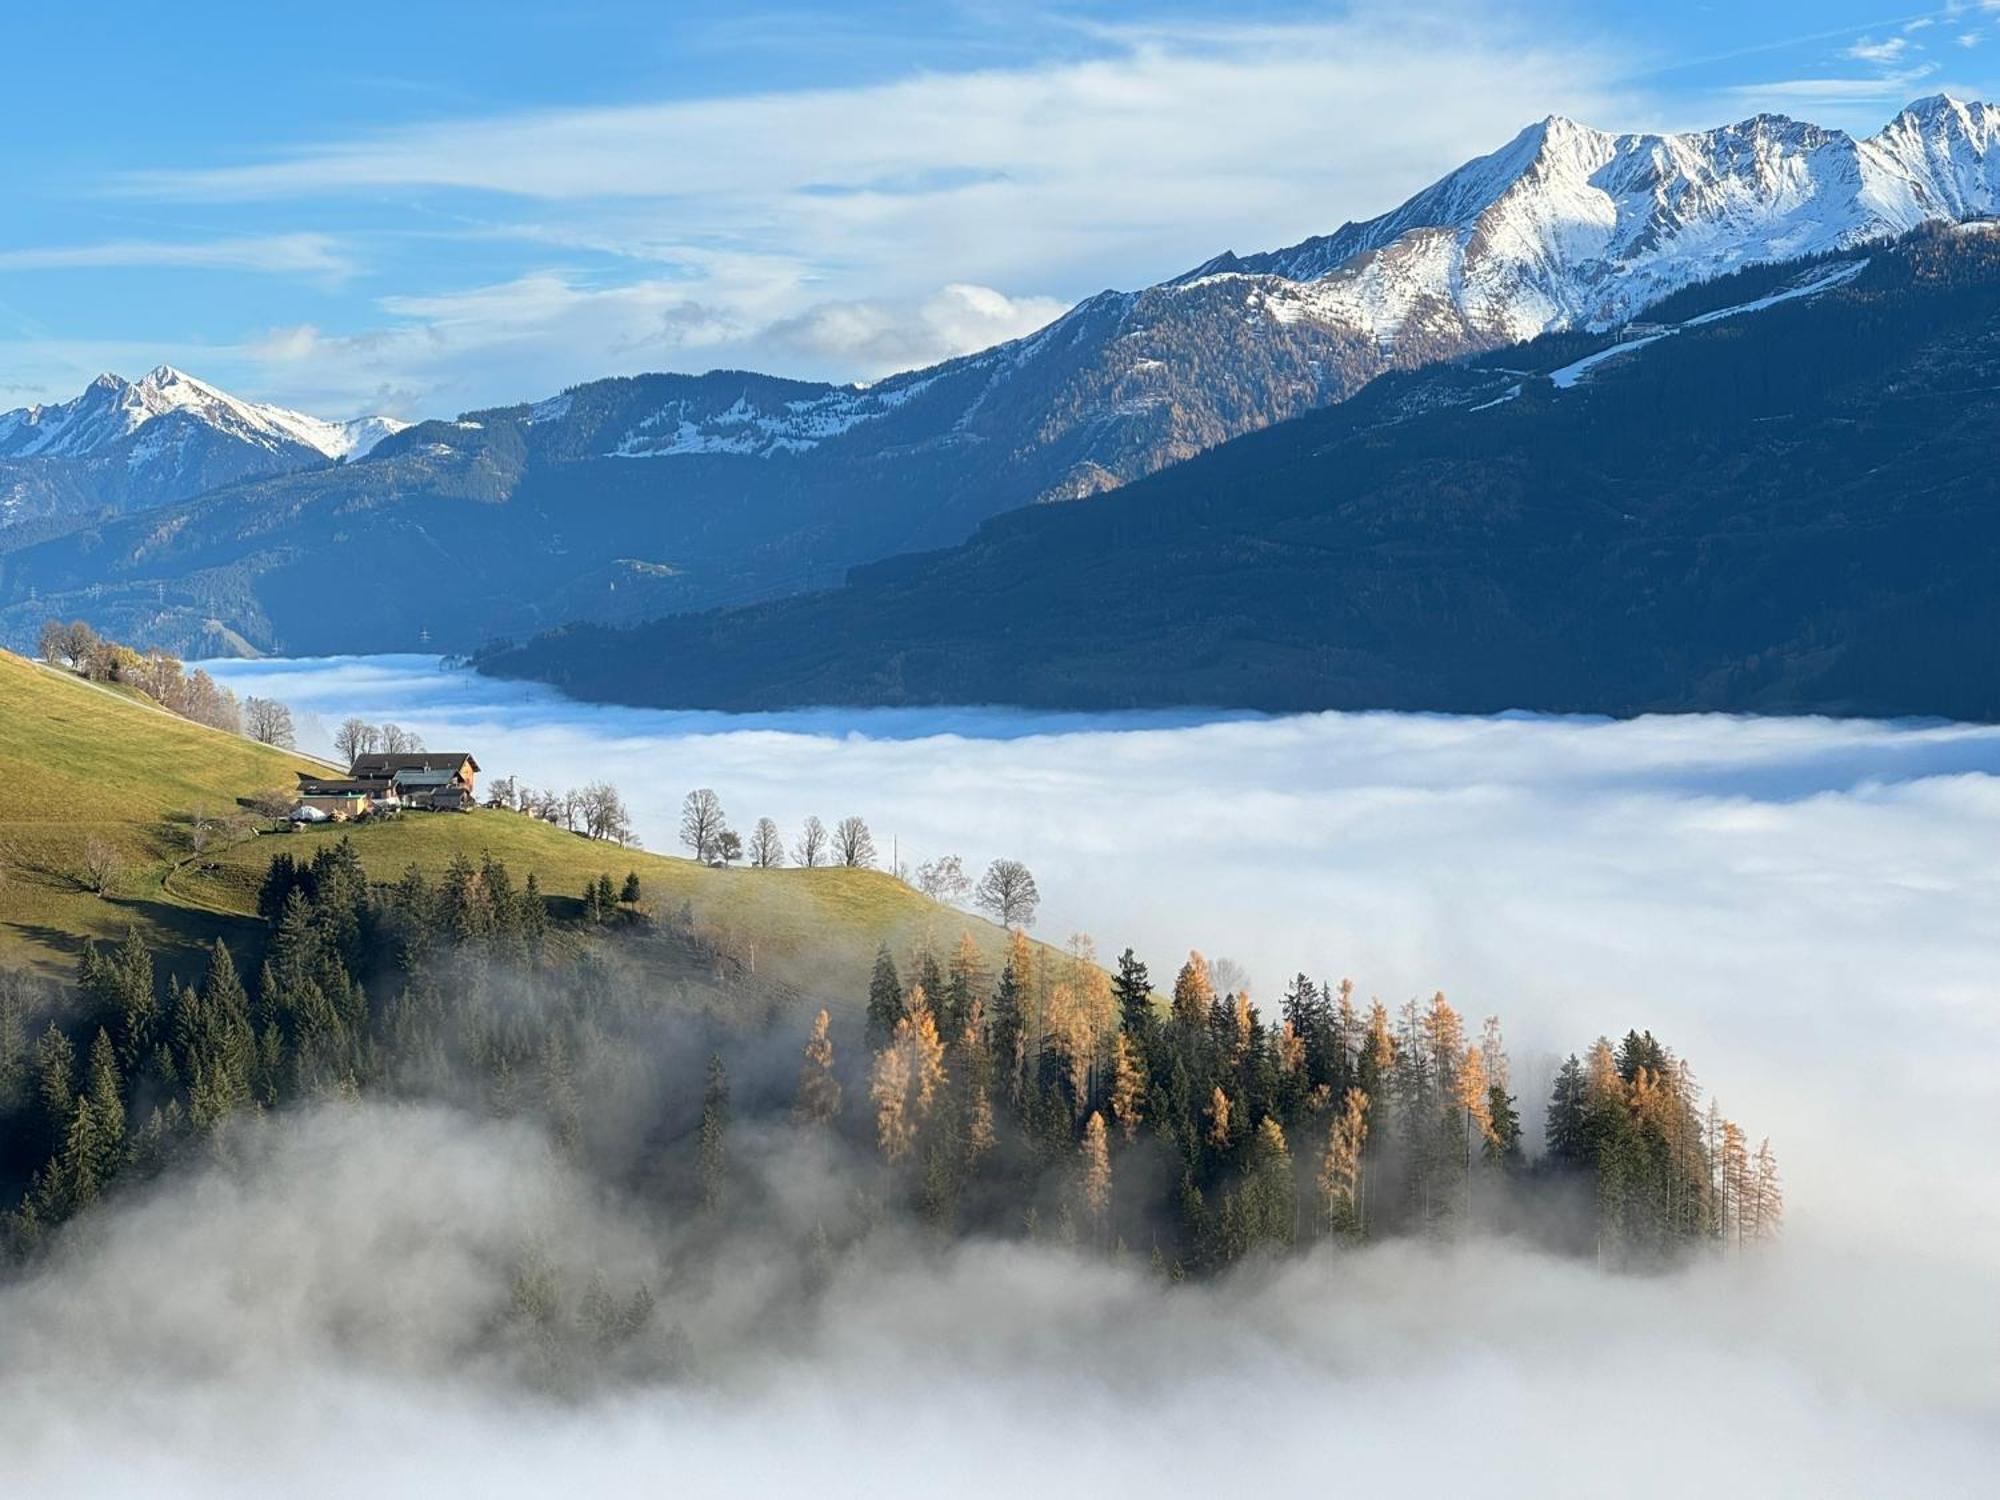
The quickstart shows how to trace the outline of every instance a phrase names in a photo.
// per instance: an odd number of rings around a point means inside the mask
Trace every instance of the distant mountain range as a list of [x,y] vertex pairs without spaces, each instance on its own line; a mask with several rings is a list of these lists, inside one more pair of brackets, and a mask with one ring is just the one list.
[[1989,214],[2000,201],[2000,109],[1937,97],[1915,103],[1866,141],[1773,115],[1687,135],[1610,135],[1551,117],[1378,218],[1269,255],[1224,255],[1154,288],[1097,294],[1033,336],[867,387],[822,385],[731,371],[593,382],[540,402],[423,424],[382,441],[360,460],[245,481],[0,553],[0,633],[24,640],[44,612],[85,611],[122,636],[193,649],[223,638],[293,652],[472,646],[577,620],[624,622],[829,588],[859,564],[958,542],[1005,510],[1099,496],[1241,435],[1348,399],[1385,374],[1420,371],[1552,331],[1615,328],[1661,297],[1745,266],[1853,247],[1931,222]]
[[278,407],[244,402],[164,364],[134,383],[106,372],[70,402],[0,412],[0,547],[100,518],[165,505],[233,483],[366,455],[379,441],[408,425],[383,416],[334,423]]
[[579,625],[480,658],[482,671],[546,681],[587,699],[736,710],[800,705],[995,702],[1078,708],[1179,705],[1607,712],[1710,709],[2000,718],[2000,472],[1991,455],[2000,420],[2000,224],[1923,229],[1898,243],[1739,273],[1654,304],[1643,323],[1605,334],[1562,333],[1446,367],[1383,378],[1350,402],[1246,436],[1084,506],[1027,509],[991,520],[964,546],[857,568],[847,586],[824,594],[619,628]]

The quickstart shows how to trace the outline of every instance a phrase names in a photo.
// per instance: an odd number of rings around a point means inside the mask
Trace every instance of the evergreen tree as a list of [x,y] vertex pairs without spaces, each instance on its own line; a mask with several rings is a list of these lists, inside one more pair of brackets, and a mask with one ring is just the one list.
[[955,1043],[962,1039],[979,1005],[979,992],[983,982],[983,963],[976,943],[969,932],[961,934],[949,966],[938,1009],[938,1021],[941,1034],[950,1042]]
[[127,1119],[117,1058],[109,1032],[100,1026],[93,1041],[87,1062],[84,1096],[91,1113],[91,1144],[94,1151],[93,1172],[98,1182],[108,1181],[122,1166],[125,1160]]
[[50,1155],[60,1152],[68,1136],[77,1100],[75,1046],[66,1034],[51,1022],[37,1044],[35,1065],[36,1091],[45,1150]]
[[1482,1149],[1486,1160],[1491,1164],[1512,1169],[1521,1165],[1522,1158],[1520,1121],[1514,1098],[1500,1082],[1489,1085],[1487,1111],[1489,1130]]
[[892,955],[885,942],[878,949],[870,984],[866,1015],[867,1035],[870,1048],[879,1048],[889,1040],[906,1014],[903,991]]
[[988,1039],[995,1066],[1004,1083],[1006,1098],[1018,1108],[1023,1101],[1026,1078],[1027,1021],[1023,962],[1025,951],[1010,947],[1009,955],[996,986],[989,1014]]
[[550,1028],[544,1036],[540,1060],[542,1106],[557,1144],[565,1153],[575,1157],[582,1149],[580,1102],[568,1049],[560,1031]]
[[717,1213],[724,1203],[728,1179],[727,1132],[729,1116],[729,1090],[725,1066],[719,1054],[711,1054],[706,1068],[698,1148],[698,1174],[701,1206],[706,1212]]
[[1545,1140],[1548,1159],[1558,1167],[1583,1167],[1589,1160],[1589,1143],[1586,1127],[1586,1093],[1582,1068],[1577,1055],[1571,1054],[1562,1065],[1555,1080],[1546,1117]]
[[547,937],[549,917],[546,901],[542,894],[536,875],[531,871],[526,878],[520,901],[520,928],[524,946],[530,957],[539,956]]
[[628,905],[635,905],[641,900],[642,890],[640,878],[635,869],[625,877],[619,898],[622,903]]
[[1150,976],[1147,966],[1137,958],[1129,946],[1119,957],[1117,974],[1113,982],[1113,991],[1118,1006],[1121,1028],[1135,1037],[1145,1037],[1152,1023],[1152,998]]

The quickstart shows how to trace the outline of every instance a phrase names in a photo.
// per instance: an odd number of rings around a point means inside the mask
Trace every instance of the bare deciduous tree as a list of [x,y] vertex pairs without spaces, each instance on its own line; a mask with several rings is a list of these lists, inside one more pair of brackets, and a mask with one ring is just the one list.
[[386,723],[379,729],[379,752],[386,754],[414,754],[423,752],[424,746],[420,736],[393,723]]
[[794,849],[793,857],[796,863],[807,868],[815,868],[827,862],[828,836],[822,821],[816,816],[808,816],[804,823]]
[[627,844],[633,841],[633,832],[628,812],[617,789],[608,782],[589,783],[581,792],[581,808],[586,833],[592,838]]
[[754,868],[765,869],[775,868],[784,865],[785,855],[779,831],[773,820],[768,817],[761,817],[754,827],[748,850],[750,861]]
[[971,883],[964,873],[961,858],[956,855],[946,855],[920,865],[917,870],[915,881],[917,889],[934,901],[951,904],[962,902],[971,889]]
[[684,801],[680,829],[681,840],[689,849],[695,859],[705,862],[713,855],[715,843],[726,826],[725,814],[717,794],[710,788],[699,788],[689,793]]
[[286,705],[275,700],[251,697],[243,703],[243,716],[246,735],[258,742],[288,749],[294,746],[294,729],[291,713]]
[[376,727],[357,717],[351,717],[342,722],[334,740],[336,751],[345,763],[351,767],[360,756],[375,752],[382,734]]
[[1032,924],[1039,897],[1033,877],[1025,865],[1016,860],[998,859],[991,864],[980,882],[975,895],[976,904],[1005,926],[1011,928],[1024,928]]
[[116,883],[122,871],[122,858],[115,845],[100,837],[93,835],[85,840],[78,877],[79,881],[86,890],[99,894],[107,893]]
[[848,868],[872,868],[877,856],[871,835],[864,820],[857,816],[849,816],[841,820],[834,830],[832,848],[835,862]]
[[282,787],[272,787],[259,792],[247,799],[247,806],[257,815],[275,820],[286,818],[299,801],[293,790]]
[[98,636],[87,623],[78,619],[67,624],[51,619],[43,625],[39,638],[39,652],[45,660],[64,665],[75,671],[81,671],[100,644]]

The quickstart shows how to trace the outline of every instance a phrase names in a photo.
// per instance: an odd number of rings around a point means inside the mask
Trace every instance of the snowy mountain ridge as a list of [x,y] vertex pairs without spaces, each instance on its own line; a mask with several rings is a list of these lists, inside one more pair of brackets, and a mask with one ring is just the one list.
[[0,550],[103,517],[180,501],[227,484],[359,458],[408,424],[380,415],[336,423],[277,406],[245,401],[164,364],[134,383],[109,372],[98,376],[73,400],[0,413]]
[[[627,458],[729,453],[766,458],[795,454],[881,423],[903,406],[934,407],[930,441],[976,441],[990,409],[1047,401],[1064,414],[1035,425],[1043,435],[1098,426],[1148,429],[1143,463],[1111,450],[1085,453],[1043,499],[1092,493],[1241,431],[1346,396],[1375,375],[1570,328],[1610,329],[1680,288],[1752,265],[1850,248],[1934,222],[2000,213],[2000,108],[1939,95],[1914,102],[1868,139],[1771,113],[1703,132],[1611,134],[1553,115],[1442,178],[1387,214],[1263,255],[1223,254],[1170,281],[1136,292],[1100,292],[1026,338],[866,386],[819,387],[819,395],[763,405],[747,399],[698,411],[676,401],[611,439],[605,451]],[[1219,376],[1264,386],[1225,402],[1246,416],[1175,415],[1206,404]]]
[[[359,458],[378,442],[409,425],[392,418],[372,416],[336,423],[277,406],[243,401],[168,365],[160,365],[135,383],[111,373],[100,374],[79,396],[66,403],[33,406],[0,414],[0,460],[40,457],[87,458],[98,456],[160,418],[182,412],[213,431],[274,453],[288,446],[308,448],[328,459]],[[134,449],[134,464],[143,450]]]
[[2000,211],[2000,108],[1938,95],[1911,103],[1876,135],[1864,139],[1770,113],[1704,132],[1610,134],[1554,115],[1526,129],[1500,150],[1470,162],[1385,215],[1279,251],[1243,258],[1225,254],[1182,280],[1216,276],[1275,279],[1275,305],[1351,323],[1393,341],[1412,320],[1459,321],[1473,335],[1512,342],[1564,327],[1611,328],[1671,291],[1751,264],[1798,258],[1892,236],[1931,221],[1963,219]]

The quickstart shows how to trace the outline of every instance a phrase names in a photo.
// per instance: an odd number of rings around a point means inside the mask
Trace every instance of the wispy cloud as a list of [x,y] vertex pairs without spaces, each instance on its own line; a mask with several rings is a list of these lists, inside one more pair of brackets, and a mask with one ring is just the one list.
[[1894,102],[1905,101],[1938,71],[1935,64],[1926,64],[1874,75],[1822,76],[1772,80],[1730,89],[1731,96],[1746,101],[1777,99],[1825,105]]
[[1220,251],[1281,245],[1379,211],[1550,111],[1637,124],[1635,102],[1589,82],[1618,72],[1601,50],[1454,12],[1449,20],[1370,9],[1313,25],[1094,32],[1093,55],[951,74],[921,73],[851,87],[503,115],[389,129],[227,166],[132,175],[118,189],[166,201],[414,201],[488,242],[546,246],[540,263],[469,286],[406,287],[379,303],[383,324],[318,345],[359,388],[432,385],[445,403],[520,399],[572,379],[659,367],[683,350],[803,375],[868,378],[1026,329],[1087,292],[1169,276]]
[[298,274],[337,279],[347,278],[357,269],[354,261],[332,236],[312,233],[280,233],[193,241],[119,240],[89,244],[0,251],[0,271],[20,271],[120,267],[217,270],[280,274]]
[[1903,56],[1910,46],[1907,36],[1900,35],[1879,40],[1863,37],[1851,44],[1845,51],[1845,55],[1856,60],[1883,63],[1893,62]]

